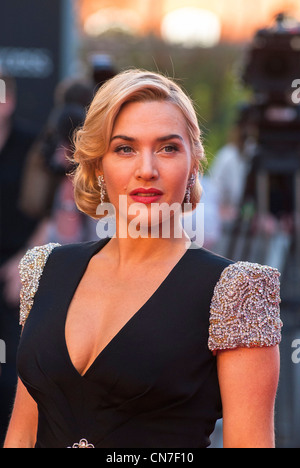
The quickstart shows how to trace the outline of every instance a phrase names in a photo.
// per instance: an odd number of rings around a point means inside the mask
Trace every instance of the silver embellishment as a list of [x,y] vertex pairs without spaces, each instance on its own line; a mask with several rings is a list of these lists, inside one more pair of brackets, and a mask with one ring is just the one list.
[[100,188],[100,203],[101,205],[105,202],[104,201],[106,194],[106,187],[104,177],[105,176],[102,175],[98,176],[98,185]]
[[81,439],[79,443],[75,443],[71,446],[73,447],[66,447],[69,448],[86,448],[91,449],[95,448],[93,444],[87,443],[89,442],[85,439]]
[[38,289],[40,280],[46,263],[50,254],[54,248],[61,244],[48,243],[47,245],[35,247],[27,251],[27,252],[22,259],[19,266],[19,270],[22,286],[20,294],[20,317],[19,321],[20,325],[24,326],[34,302],[34,297]]
[[280,284],[279,280],[280,274],[277,269],[248,262],[238,262],[225,268],[215,288],[210,311],[210,322],[208,348],[212,351],[230,349],[241,347],[255,347],[274,346],[280,343],[282,322],[280,318]]
[[196,182],[196,175],[194,174],[192,174],[188,182],[187,188],[186,191],[185,199],[185,203],[189,204],[190,203],[191,195],[191,190],[194,186]]

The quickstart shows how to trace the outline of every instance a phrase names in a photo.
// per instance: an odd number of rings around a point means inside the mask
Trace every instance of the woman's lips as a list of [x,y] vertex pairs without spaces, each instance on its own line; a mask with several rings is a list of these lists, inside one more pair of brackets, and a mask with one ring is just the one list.
[[157,189],[151,188],[147,189],[143,188],[137,188],[139,189],[135,189],[132,191],[130,193],[131,198],[136,202],[140,203],[149,204],[153,203],[158,202],[161,197],[163,194],[163,192]]

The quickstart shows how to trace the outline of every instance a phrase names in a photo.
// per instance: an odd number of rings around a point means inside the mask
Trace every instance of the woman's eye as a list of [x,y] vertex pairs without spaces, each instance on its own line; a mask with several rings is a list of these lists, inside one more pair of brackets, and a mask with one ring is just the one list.
[[172,153],[178,151],[178,148],[174,145],[168,145],[164,147],[163,150],[166,153]]
[[124,146],[120,146],[115,149],[115,152],[121,154],[129,154],[133,152],[133,150],[130,146],[122,145]]

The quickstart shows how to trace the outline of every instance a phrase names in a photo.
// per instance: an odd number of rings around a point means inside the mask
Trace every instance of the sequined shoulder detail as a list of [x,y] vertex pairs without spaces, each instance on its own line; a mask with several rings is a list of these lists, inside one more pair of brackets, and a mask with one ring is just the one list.
[[50,254],[54,248],[61,244],[48,243],[47,245],[35,247],[32,249],[28,250],[20,262],[19,269],[22,286],[20,296],[20,319],[19,321],[20,325],[24,326],[34,302],[34,297],[38,289],[39,283],[41,277],[46,263]]
[[255,347],[274,346],[280,343],[282,323],[280,317],[280,274],[278,270],[270,267],[248,262],[238,262],[225,268],[215,288],[210,310],[209,347],[211,351],[230,349],[241,347],[248,348]]

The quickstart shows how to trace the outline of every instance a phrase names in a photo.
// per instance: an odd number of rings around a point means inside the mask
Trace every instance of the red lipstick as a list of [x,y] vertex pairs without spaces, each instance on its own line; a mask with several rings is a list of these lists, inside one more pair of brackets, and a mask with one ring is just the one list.
[[131,197],[135,202],[147,204],[158,202],[161,197],[163,194],[163,192],[155,188],[137,188],[130,192]]

